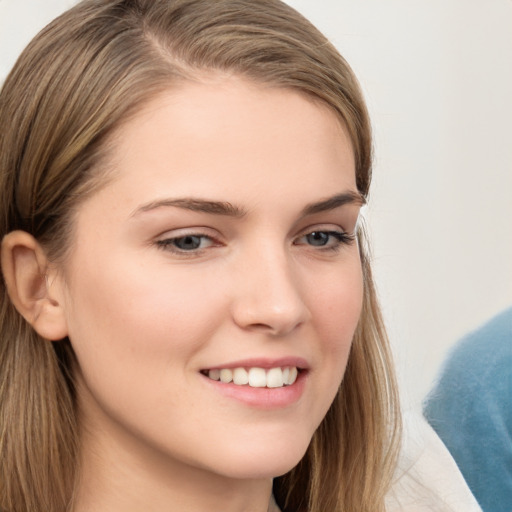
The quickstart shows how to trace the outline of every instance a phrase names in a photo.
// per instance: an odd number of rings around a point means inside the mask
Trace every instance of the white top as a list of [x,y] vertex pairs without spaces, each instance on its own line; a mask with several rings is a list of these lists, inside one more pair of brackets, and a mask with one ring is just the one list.
[[[483,512],[467,486],[461,473],[452,457],[440,439],[420,413],[406,413],[404,417],[404,427],[403,444],[395,477],[394,483],[386,499],[386,512]],[[272,496],[269,506],[269,512],[280,512]]]
[[466,483],[454,460],[440,439],[420,413],[406,413],[404,417],[404,427],[403,446],[395,476],[395,482],[386,500],[386,512],[482,512]]

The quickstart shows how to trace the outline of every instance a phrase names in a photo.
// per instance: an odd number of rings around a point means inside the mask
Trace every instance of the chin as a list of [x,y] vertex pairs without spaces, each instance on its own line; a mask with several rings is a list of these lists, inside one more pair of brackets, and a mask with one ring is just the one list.
[[232,452],[223,459],[223,467],[222,473],[231,478],[242,479],[264,479],[277,477],[285,474],[295,467],[303,457],[309,445],[311,439],[310,435],[302,438],[296,435],[288,435],[286,439],[283,439],[278,442],[266,442],[262,441],[238,446],[239,449]]

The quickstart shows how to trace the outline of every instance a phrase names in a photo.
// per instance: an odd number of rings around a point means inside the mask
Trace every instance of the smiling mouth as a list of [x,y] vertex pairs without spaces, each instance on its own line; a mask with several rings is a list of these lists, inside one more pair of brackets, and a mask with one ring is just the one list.
[[227,384],[231,383],[240,386],[247,386],[255,388],[280,388],[294,384],[298,376],[302,370],[294,366],[287,366],[283,367],[278,367],[267,369],[257,367],[245,368],[241,367],[232,369],[227,368],[223,369],[214,369],[201,371],[202,374],[212,380],[221,382]]

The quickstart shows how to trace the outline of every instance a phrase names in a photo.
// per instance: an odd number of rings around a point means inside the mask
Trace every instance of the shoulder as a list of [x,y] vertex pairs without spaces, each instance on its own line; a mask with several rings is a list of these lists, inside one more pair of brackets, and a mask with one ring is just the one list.
[[473,399],[487,400],[490,395],[499,395],[510,392],[512,381],[512,308],[509,308],[466,336],[457,343],[444,364],[436,387],[431,398],[440,393],[456,394],[460,397],[471,393]]
[[463,363],[469,368],[477,367],[481,369],[483,364],[487,363],[494,367],[502,361],[505,360],[509,362],[512,360],[512,308],[509,308],[493,318],[477,329],[469,333],[456,344],[449,357],[445,366],[445,370],[451,367],[456,367]]
[[510,398],[512,391],[512,307],[492,319],[480,328],[470,333],[457,344],[444,365],[437,383],[426,399],[424,413],[431,424],[444,441],[453,449],[459,446],[460,450],[467,450],[468,436],[476,437],[481,436],[480,449],[489,449],[489,443],[497,449],[502,446],[504,440],[512,430],[512,407],[510,407]]

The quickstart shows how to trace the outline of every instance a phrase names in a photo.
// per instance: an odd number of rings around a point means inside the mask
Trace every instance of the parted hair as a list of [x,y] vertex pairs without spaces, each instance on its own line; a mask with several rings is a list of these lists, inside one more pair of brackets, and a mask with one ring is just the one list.
[[[157,94],[210,72],[234,74],[268,86],[294,90],[319,100],[333,110],[348,129],[355,156],[357,189],[366,198],[371,180],[372,148],[371,127],[361,90],[352,70],[338,52],[314,26],[292,8],[277,0],[84,0],[58,18],[39,33],[21,55],[0,91],[0,237],[17,228],[34,235],[55,262],[64,255],[70,243],[75,209],[105,181],[104,163],[112,133]],[[374,287],[365,232],[359,232],[359,242],[364,282],[363,309],[353,342],[345,375],[334,402],[314,435],[304,458],[288,473],[274,479],[274,495],[283,512],[382,512],[395,463],[400,431],[398,398],[389,348]],[[61,512],[73,510],[73,497],[78,471],[79,434],[73,378],[74,354],[68,338],[54,343],[40,337],[11,304],[4,282],[0,282],[0,512]]]

